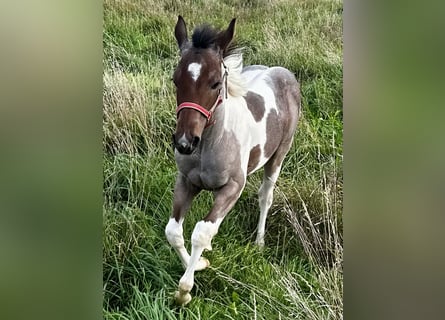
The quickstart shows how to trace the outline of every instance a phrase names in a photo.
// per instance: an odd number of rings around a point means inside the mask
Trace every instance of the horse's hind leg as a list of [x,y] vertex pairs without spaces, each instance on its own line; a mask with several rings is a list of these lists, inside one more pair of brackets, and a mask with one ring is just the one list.
[[[179,174],[176,181],[174,192],[173,213],[165,229],[165,233],[168,241],[175,250],[185,268],[188,266],[190,257],[184,245],[183,230],[182,226],[185,215],[190,207],[193,199],[199,192],[200,190],[188,183],[185,177]],[[207,259],[203,258],[198,262],[197,270],[201,270],[207,267],[209,263]]]
[[281,167],[285,156],[289,150],[292,144],[292,137],[286,141],[282,142],[279,147],[275,153],[265,165],[264,170],[263,180],[261,185],[259,189],[259,197],[260,215],[257,230],[256,244],[260,247],[264,247],[264,242],[265,226],[267,215],[273,201],[273,195],[274,187],[280,173]]
[[284,100],[280,107],[284,111],[280,113],[286,116],[282,119],[285,126],[283,139],[275,152],[264,167],[264,172],[263,181],[259,190],[259,196],[260,216],[257,229],[257,235],[256,242],[260,247],[264,247],[264,241],[265,225],[268,212],[273,200],[273,192],[276,181],[279,175],[284,158],[290,149],[292,145],[294,133],[300,116],[301,104],[301,100],[299,90],[299,86],[293,75],[287,71],[284,77],[288,80],[283,82],[288,84],[283,86],[281,78],[282,69],[279,70],[275,80],[279,84],[276,86],[278,90],[276,94]]

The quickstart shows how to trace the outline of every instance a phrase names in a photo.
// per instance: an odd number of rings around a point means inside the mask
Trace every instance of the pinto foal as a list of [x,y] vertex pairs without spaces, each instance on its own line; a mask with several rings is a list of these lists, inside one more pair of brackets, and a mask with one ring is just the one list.
[[[220,32],[205,24],[194,30],[191,41],[188,40],[185,22],[180,15],[175,28],[175,36],[182,56],[173,76],[177,94],[177,123],[173,141],[178,172],[174,191],[173,212],[165,230],[168,241],[178,254],[186,270],[179,282],[179,289],[175,295],[177,303],[183,305],[191,300],[190,292],[194,284],[194,272],[209,267],[209,261],[201,256],[204,249],[211,250],[211,240],[215,236],[222,221],[240,196],[245,185],[247,176],[264,166],[264,176],[259,192],[260,216],[257,231],[256,243],[260,246],[264,245],[265,224],[268,211],[272,203],[274,185],[279,175],[283,160],[290,148],[300,115],[300,96],[299,85],[292,73],[284,68],[255,65],[243,68],[241,51],[228,47],[234,35],[235,19],[231,21],[227,29]],[[208,214],[196,224],[191,237],[192,248],[190,256],[184,245],[182,224],[186,213],[190,208],[193,198],[202,190],[212,190],[214,195],[214,203]]]

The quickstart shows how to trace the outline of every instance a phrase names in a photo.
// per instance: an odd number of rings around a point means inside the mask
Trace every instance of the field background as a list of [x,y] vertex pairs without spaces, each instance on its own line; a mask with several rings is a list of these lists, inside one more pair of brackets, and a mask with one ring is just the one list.
[[[342,2],[337,0],[313,1],[254,1],[182,1],[174,0],[120,1],[104,0],[104,51],[104,116],[103,120],[104,176],[103,247],[103,309],[105,319],[341,319],[343,310],[342,169],[342,115]],[[170,138],[175,126],[175,94],[171,78],[179,56],[173,32],[178,13],[185,18],[190,36],[194,26],[206,22],[225,29],[232,17],[237,18],[235,39],[244,49],[244,64],[281,65],[294,72],[301,85],[303,114],[293,146],[286,159],[274,194],[275,198],[267,221],[264,251],[253,244],[259,211],[257,198],[262,172],[251,175],[241,198],[226,218],[213,242],[213,251],[203,253],[211,261],[211,268],[196,273],[191,303],[182,309],[174,305],[172,296],[184,271],[180,261],[165,239],[164,229],[171,213],[173,188],[176,172]],[[194,224],[206,214],[212,203],[211,194],[204,192],[196,199],[184,224],[186,247],[190,246],[190,237]]]

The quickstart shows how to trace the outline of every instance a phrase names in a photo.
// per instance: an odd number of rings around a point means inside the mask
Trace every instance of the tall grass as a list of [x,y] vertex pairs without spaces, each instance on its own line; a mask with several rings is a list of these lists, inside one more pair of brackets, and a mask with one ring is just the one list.
[[[342,3],[336,0],[312,1],[261,0],[239,1],[160,1],[148,0],[120,1],[104,0],[104,111],[103,126],[104,168],[103,263],[104,317],[108,319],[342,319],[342,299],[343,266],[342,207]],[[175,97],[171,77],[179,57],[173,32],[178,13],[185,17],[190,32],[193,25],[206,22],[225,28],[232,17],[237,17],[236,39],[244,49],[244,64],[282,65],[294,72],[301,84],[303,115],[291,149],[284,163],[266,226],[265,249],[260,251],[253,243],[259,212],[257,193],[262,177],[260,172],[251,176],[241,197],[223,223],[212,243],[213,251],[203,253],[211,262],[211,268],[196,274],[192,302],[184,308],[176,308],[171,297],[183,272],[180,261],[165,239],[164,228],[171,212],[173,187],[176,171],[170,139],[175,127]],[[190,244],[190,235],[194,225],[208,212],[212,203],[211,193],[203,192],[195,201],[184,224],[186,245]]]

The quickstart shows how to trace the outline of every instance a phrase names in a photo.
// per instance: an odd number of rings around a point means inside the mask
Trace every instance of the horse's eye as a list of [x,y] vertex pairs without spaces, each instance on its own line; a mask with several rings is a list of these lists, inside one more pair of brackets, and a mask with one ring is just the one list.
[[220,87],[221,83],[222,82],[218,81],[214,83],[211,87],[211,89],[215,90],[216,89]]

